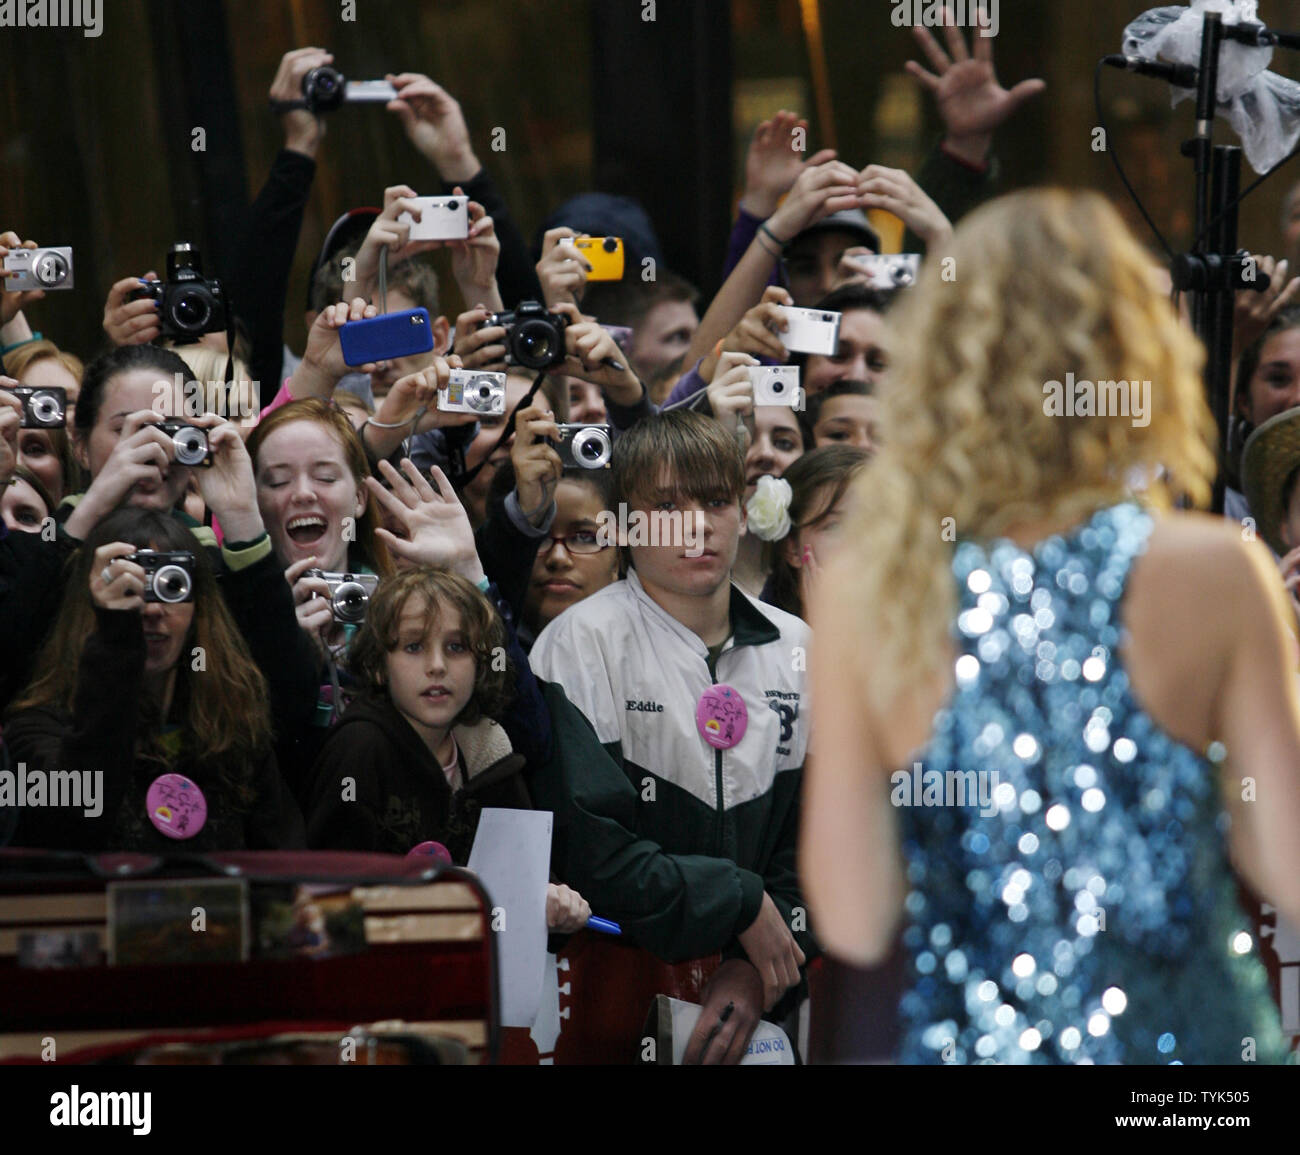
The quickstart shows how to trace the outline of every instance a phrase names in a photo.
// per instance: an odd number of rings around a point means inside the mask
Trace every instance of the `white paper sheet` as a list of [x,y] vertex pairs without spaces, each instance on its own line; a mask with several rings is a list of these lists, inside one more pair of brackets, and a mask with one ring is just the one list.
[[499,968],[501,1024],[507,1027],[532,1027],[538,1015],[547,950],[546,906],[553,819],[551,812],[485,808],[482,812],[467,868],[479,875],[492,901],[491,923],[495,936]]

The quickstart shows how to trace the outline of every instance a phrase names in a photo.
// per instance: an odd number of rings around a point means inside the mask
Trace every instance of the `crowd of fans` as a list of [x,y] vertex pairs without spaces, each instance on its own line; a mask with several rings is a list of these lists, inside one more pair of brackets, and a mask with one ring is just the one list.
[[[100,850],[313,848],[404,853],[434,841],[464,864],[483,805],[552,809],[556,825],[547,921],[556,934],[580,931],[592,910],[620,922],[628,939],[668,962],[721,953],[693,1044],[693,1057],[736,1062],[760,1016],[782,1019],[805,991],[803,966],[818,950],[804,916],[794,853],[809,719],[802,662],[810,589],[835,546],[849,486],[879,441],[873,390],[888,366],[890,289],[874,287],[864,259],[882,248],[868,211],[890,211],[907,226],[903,250],[924,255],[945,243],[954,221],[994,193],[993,132],[1043,87],[1036,81],[1003,90],[993,71],[990,41],[948,29],[946,47],[917,32],[934,72],[912,69],[935,100],[946,134],[916,175],[792,145],[808,124],[781,110],[755,130],[720,291],[709,302],[664,263],[650,218],[636,201],[594,193],[574,198],[548,217],[531,250],[474,145],[456,98],[422,74],[391,75],[396,115],[419,156],[382,191],[383,209],[348,212],[325,237],[314,263],[300,354],[283,345],[289,274],[322,143],[323,120],[302,107],[281,112],[286,140],[250,210],[240,251],[257,254],[256,269],[229,269],[223,279],[236,323],[187,344],[164,338],[157,298],[136,292],[159,275],[123,275],[102,306],[107,349],[70,351],[32,330],[41,292],[0,293],[0,637],[3,764],[28,771],[102,771],[106,801],[97,817],[70,806],[0,810],[0,845]],[[1284,279],[1239,310],[1244,356],[1234,412],[1253,427],[1300,414],[1300,314],[1286,310],[1299,282]],[[349,368],[339,343],[343,325],[391,311],[424,308],[432,321],[433,351]],[[542,376],[507,363],[506,329],[492,317],[532,300],[564,319],[565,359]],[[410,239],[415,190],[437,179],[441,194],[469,198],[469,237],[448,242]],[[440,410],[437,395],[460,368],[507,373],[504,416]],[[784,306],[815,307],[841,318],[835,354],[791,354],[782,342]],[[165,775],[180,775],[202,794],[206,818],[186,832],[163,828],[149,791]],[[610,425],[611,468],[564,467],[557,447],[561,423]],[[627,271],[620,281],[587,283],[591,266],[567,240],[585,235],[622,237]],[[1300,547],[1295,467],[1285,471],[1285,497],[1256,498],[1248,448],[1241,491],[1280,514],[1269,540]],[[638,514],[680,515],[699,543],[611,538],[608,526]],[[751,368],[798,365],[804,405],[756,405]],[[67,390],[66,426],[28,427],[14,385]],[[286,53],[269,91],[273,101],[294,101],[306,74],[333,58],[310,47]],[[155,597],[153,559],[141,550],[181,555],[193,581],[186,600]],[[428,251],[445,246],[466,311],[447,318]],[[180,465],[170,419],[206,432],[209,462]],[[365,614],[348,616],[336,606],[337,574],[365,587]],[[6,225],[0,256],[47,241]],[[172,381],[216,382],[197,411]]]

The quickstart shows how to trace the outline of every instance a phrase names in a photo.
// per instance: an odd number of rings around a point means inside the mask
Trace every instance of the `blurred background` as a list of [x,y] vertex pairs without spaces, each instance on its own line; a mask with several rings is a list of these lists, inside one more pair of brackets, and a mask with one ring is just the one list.
[[[163,267],[164,252],[177,239],[200,244],[211,276],[229,261],[224,224],[256,195],[283,137],[267,105],[267,91],[282,53],[297,46],[324,45],[347,76],[361,80],[407,70],[428,73],[462,102],[478,155],[498,182],[526,236],[566,197],[589,188],[638,196],[658,227],[668,263],[708,293],[716,289],[750,133],[758,120],[785,106],[810,119],[809,153],[829,144],[856,168],[874,162],[915,170],[940,133],[932,102],[902,67],[920,56],[910,31],[892,25],[893,0],[658,0],[651,23],[640,0],[358,0],[349,23],[339,0],[114,0],[104,4],[102,36],[87,39],[79,29],[0,29],[0,225],[43,243],[75,247],[77,289],[55,294],[32,310],[32,324],[84,356],[100,347],[103,299],[114,279]],[[1004,87],[1039,75],[1049,90],[1021,111],[996,139],[1004,189],[1049,182],[1100,189],[1137,222],[1106,155],[1092,151],[1094,65],[1099,56],[1119,50],[1124,25],[1150,5],[1129,0],[1001,0],[995,63]],[[311,261],[330,223],[350,206],[381,205],[384,186],[404,181],[420,192],[438,192],[435,177],[382,106],[353,106],[331,113],[291,284],[286,339],[300,351],[304,335],[300,308]],[[1155,220],[1176,245],[1190,240],[1191,178],[1177,144],[1191,133],[1191,103],[1170,110],[1166,85],[1107,70],[1102,93],[1112,139]],[[1279,210],[1299,166],[1264,185],[1242,210],[1241,243],[1260,252],[1280,251]],[[1300,0],[1261,0],[1260,17],[1277,28],[1300,29]],[[1300,76],[1300,60],[1283,53],[1273,63],[1283,75]],[[206,128],[206,152],[190,149],[195,126]],[[492,130],[505,129],[505,151],[491,151]],[[447,313],[459,306],[447,276]],[[1221,121],[1218,141],[1234,139]]]

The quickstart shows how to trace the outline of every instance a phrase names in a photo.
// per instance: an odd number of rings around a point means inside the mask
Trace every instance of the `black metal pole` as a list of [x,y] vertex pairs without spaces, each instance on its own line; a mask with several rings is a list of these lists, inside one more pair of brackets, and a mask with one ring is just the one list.
[[[1207,319],[1205,380],[1208,400],[1217,426],[1220,466],[1214,489],[1213,512],[1222,514],[1225,483],[1224,471],[1228,439],[1229,396],[1232,364],[1236,273],[1231,269],[1226,278],[1213,285],[1207,295]],[[1222,214],[1209,239],[1212,251],[1222,255],[1225,261],[1238,251],[1238,208],[1233,204],[1239,193],[1241,166],[1241,149],[1231,146],[1216,146],[1213,151],[1213,176],[1210,209],[1215,216]]]

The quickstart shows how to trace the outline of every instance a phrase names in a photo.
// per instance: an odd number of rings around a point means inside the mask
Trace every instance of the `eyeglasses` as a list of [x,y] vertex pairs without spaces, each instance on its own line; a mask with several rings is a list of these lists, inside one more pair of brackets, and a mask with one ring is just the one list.
[[609,547],[602,542],[598,533],[590,530],[583,530],[564,536],[547,535],[539,546],[539,554],[549,553],[556,543],[562,543],[567,552],[578,555],[593,555]]

